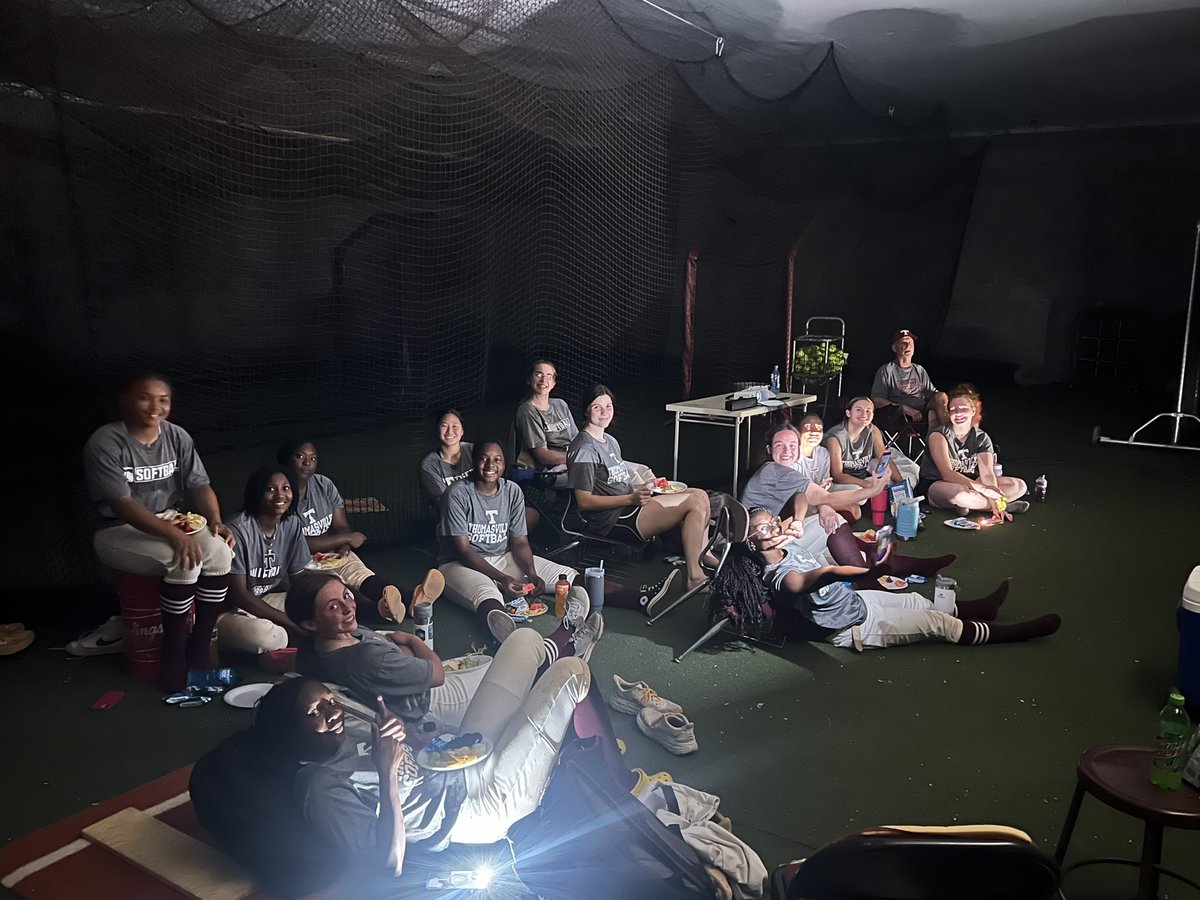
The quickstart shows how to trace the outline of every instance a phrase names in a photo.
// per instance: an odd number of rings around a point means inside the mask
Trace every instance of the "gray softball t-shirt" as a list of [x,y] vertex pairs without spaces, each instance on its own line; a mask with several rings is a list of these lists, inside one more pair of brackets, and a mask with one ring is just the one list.
[[439,533],[443,537],[440,563],[456,559],[448,537],[466,536],[472,549],[484,556],[498,556],[508,551],[510,536],[523,536],[527,534],[523,493],[516,483],[501,478],[496,494],[490,496],[479,492],[474,481],[461,481],[451,486],[442,498],[443,509]]
[[515,417],[515,427],[519,444],[517,461],[521,466],[538,467],[529,450],[542,447],[558,451],[566,451],[579,432],[567,403],[559,398],[550,398],[549,410],[540,410],[529,400],[518,406]]
[[328,478],[320,474],[314,474],[309,478],[306,496],[296,501],[296,512],[302,524],[303,532],[306,537],[321,536],[331,528],[333,510],[344,508],[344,500],[334,483]]
[[423,457],[419,467],[419,478],[422,488],[428,497],[436,502],[451,485],[468,477],[473,468],[473,444],[462,441],[460,445],[461,451],[458,463],[453,465],[445,461],[437,449]]
[[811,458],[800,455],[794,467],[798,471],[806,475],[810,480],[819,484],[830,477],[830,455],[827,449],[822,446],[818,446],[813,449],[813,454]]
[[[805,594],[802,613],[815,624],[832,632],[837,632],[861,623],[866,618],[866,606],[860,595],[844,582],[837,582],[824,586],[818,591]],[[784,556],[782,560],[764,568],[763,577],[765,583],[776,593],[784,593],[783,582],[789,572],[808,572],[821,567],[822,563],[799,547],[793,544],[783,547]]]
[[[567,449],[568,487],[588,491],[598,496],[623,496],[633,493],[630,472],[622,457],[619,442],[611,434],[605,434],[605,442],[598,441],[585,431],[580,431]],[[616,509],[579,511],[590,531],[606,535],[620,515],[628,510]]]
[[914,363],[906,369],[893,360],[877,369],[871,391],[871,397],[882,397],[894,403],[908,406],[917,409],[923,409],[928,399],[937,391],[926,370],[920,365]]
[[806,474],[769,460],[749,479],[743,491],[741,503],[749,508],[760,507],[768,510],[775,514],[780,514],[785,506],[796,493],[803,493],[812,481]]
[[294,515],[285,516],[278,525],[275,534],[269,538],[263,535],[257,520],[241,512],[226,522],[236,536],[231,574],[244,576],[249,590],[255,597],[286,590],[290,584],[289,576],[299,574],[311,559],[299,518]]
[[111,500],[129,496],[154,514],[178,505],[185,492],[209,484],[209,478],[191,437],[185,430],[168,421],[161,422],[159,439],[150,445],[141,444],[129,434],[124,422],[118,421],[102,426],[91,435],[84,448],[83,459],[90,499],[95,502],[100,527],[122,525],[123,521],[113,510]]
[[432,670],[432,663],[406,653],[393,641],[369,629],[358,629],[352,633],[358,643],[331,651],[317,650],[316,654],[320,661],[322,674],[337,684],[344,685],[363,702],[374,708],[376,696],[382,696],[388,708],[408,719],[419,719],[429,711]]
[[[953,470],[970,478],[979,478],[978,453],[994,453],[994,445],[989,436],[977,427],[973,427],[961,441],[956,438],[951,426],[947,425],[934,430],[945,437]],[[940,480],[941,476],[933,459],[933,454],[927,450],[922,458],[920,466],[920,477],[934,481]]]
[[827,437],[836,439],[840,448],[840,455],[843,473],[856,478],[867,479],[873,475],[872,457],[874,448],[873,435],[874,425],[864,427],[857,440],[851,438],[848,430],[844,423],[834,427],[827,432]]

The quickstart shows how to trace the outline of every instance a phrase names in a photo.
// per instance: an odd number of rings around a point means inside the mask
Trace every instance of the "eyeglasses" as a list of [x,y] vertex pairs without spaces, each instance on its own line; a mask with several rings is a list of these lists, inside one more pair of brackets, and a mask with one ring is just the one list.
[[782,520],[779,516],[774,516],[769,521],[761,523],[750,530],[751,534],[769,536],[771,532],[781,526]]
[[535,372],[532,377],[536,380],[547,380],[552,381],[556,380],[556,375],[552,373]]

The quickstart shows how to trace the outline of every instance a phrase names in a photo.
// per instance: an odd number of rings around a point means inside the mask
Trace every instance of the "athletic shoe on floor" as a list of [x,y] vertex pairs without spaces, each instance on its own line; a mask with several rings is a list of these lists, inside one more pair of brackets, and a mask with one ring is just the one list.
[[13,655],[29,647],[33,642],[35,636],[34,632],[26,630],[19,631],[6,631],[0,632],[0,656]]
[[698,747],[694,732],[694,724],[681,713],[663,713],[653,708],[644,708],[638,712],[636,721],[639,731],[657,742],[674,755],[685,755],[696,751]]
[[661,697],[643,681],[629,682],[614,673],[615,690],[609,700],[609,704],[614,710],[636,716],[644,708],[652,708],[664,713],[682,713],[682,707],[671,701]]
[[490,610],[487,615],[487,624],[492,635],[501,644],[515,631],[517,626],[508,613],[502,610]]
[[432,568],[426,574],[422,582],[414,588],[412,599],[412,606],[422,603],[433,603],[441,596],[445,588],[445,582],[444,575],[436,568]]
[[85,633],[81,637],[66,644],[65,649],[68,654],[81,657],[120,653],[124,651],[125,631],[120,615],[111,617],[99,627]]
[[955,506],[954,509],[955,515],[960,518],[969,516],[971,514],[972,510],[964,506]]
[[1016,514],[1026,513],[1030,508],[1030,502],[1023,500],[1016,500],[1008,503],[1006,509],[1009,513]]
[[657,609],[668,594],[672,583],[679,573],[678,569],[672,568],[665,577],[658,582],[650,585],[642,585],[640,589],[639,602],[647,616],[652,617]]
[[572,640],[575,650],[575,656],[581,658],[586,664],[589,660],[595,645],[603,634],[604,626],[603,616],[599,613],[593,613],[585,620],[574,620]]

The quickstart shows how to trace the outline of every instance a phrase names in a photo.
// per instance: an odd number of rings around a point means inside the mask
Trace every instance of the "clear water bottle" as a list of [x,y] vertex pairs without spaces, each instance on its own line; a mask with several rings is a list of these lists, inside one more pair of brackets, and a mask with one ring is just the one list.
[[432,614],[432,603],[418,603],[413,610],[414,635],[422,640],[432,652],[434,648]]
[[1045,502],[1048,484],[1046,477],[1043,473],[1035,480],[1034,491],[1034,497],[1039,502]]
[[778,394],[781,390],[781,374],[779,365],[774,365],[770,378],[770,389],[774,394]]
[[1171,692],[1167,703],[1159,713],[1156,743],[1152,763],[1151,782],[1160,789],[1175,790],[1180,788],[1185,761],[1185,753],[1191,728],[1190,719],[1184,707],[1185,697],[1177,692]]

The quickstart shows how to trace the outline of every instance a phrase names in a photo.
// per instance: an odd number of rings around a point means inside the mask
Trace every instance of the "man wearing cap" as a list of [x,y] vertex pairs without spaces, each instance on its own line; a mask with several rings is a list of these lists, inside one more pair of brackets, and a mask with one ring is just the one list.
[[948,421],[946,394],[936,389],[924,367],[913,362],[916,334],[908,329],[900,329],[893,335],[891,348],[896,358],[880,367],[876,372],[871,392],[871,398],[876,408],[876,423],[891,430],[911,422],[919,422],[927,418],[929,428],[935,428]]

